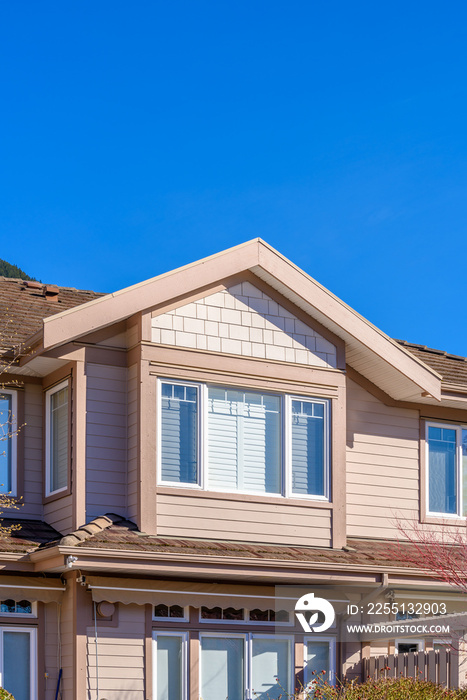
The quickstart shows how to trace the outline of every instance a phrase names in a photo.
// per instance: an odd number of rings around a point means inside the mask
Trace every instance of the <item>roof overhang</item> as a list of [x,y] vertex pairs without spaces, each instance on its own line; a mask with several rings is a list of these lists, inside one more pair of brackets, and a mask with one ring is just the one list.
[[335,334],[345,341],[347,363],[396,400],[415,401],[427,395],[439,401],[441,397],[441,376],[415,357],[282,255],[259,238],[145,281],[44,319],[43,349],[48,350],[123,320],[135,314],[172,300],[246,271],[253,273]]

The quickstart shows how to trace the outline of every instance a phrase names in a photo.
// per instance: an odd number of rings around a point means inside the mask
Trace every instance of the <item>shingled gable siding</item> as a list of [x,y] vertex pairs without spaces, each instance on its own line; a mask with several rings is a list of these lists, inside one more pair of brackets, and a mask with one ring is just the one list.
[[293,545],[310,545],[327,547],[331,546],[331,511],[325,508],[313,508],[312,503],[305,505],[293,505],[290,501],[279,504],[274,504],[246,501],[241,497],[236,500],[223,500],[217,496],[202,498],[177,493],[166,495],[159,493],[158,498],[158,534],[162,536],[197,537],[201,538],[234,540]]
[[[144,686],[145,605],[125,605],[121,604],[118,611],[118,628],[98,626],[98,637],[97,648],[98,652],[99,698],[108,698],[114,700],[143,700],[150,695],[150,691],[145,695]],[[87,627],[87,665],[88,673],[87,686],[88,696],[92,698],[96,697],[96,652],[95,631],[94,627]]]
[[347,531],[349,536],[392,538],[397,537],[398,532],[394,522],[397,517],[404,518],[418,517],[419,505],[419,411],[387,406],[350,379],[347,388]]
[[87,380],[86,453],[86,517],[87,521],[107,512],[114,512],[122,515],[126,514],[127,460],[127,368],[88,363],[86,368]]
[[204,298],[152,318],[152,342],[217,352],[323,367],[335,368],[337,363],[335,346],[249,282],[242,282],[226,290],[209,295]]

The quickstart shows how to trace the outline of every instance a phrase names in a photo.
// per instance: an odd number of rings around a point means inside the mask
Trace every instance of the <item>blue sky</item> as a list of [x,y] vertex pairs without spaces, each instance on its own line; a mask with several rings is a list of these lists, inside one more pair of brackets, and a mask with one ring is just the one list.
[[458,0],[449,3],[288,0],[212,1],[82,0],[78,3],[28,0],[0,4],[1,109],[0,114],[0,256],[44,281],[111,292],[259,235],[390,335],[467,355],[465,246],[467,242],[467,4]]

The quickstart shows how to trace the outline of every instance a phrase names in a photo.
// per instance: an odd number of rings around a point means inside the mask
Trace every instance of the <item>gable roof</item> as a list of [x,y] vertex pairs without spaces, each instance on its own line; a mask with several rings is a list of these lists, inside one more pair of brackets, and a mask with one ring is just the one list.
[[395,399],[408,401],[417,400],[424,394],[439,400],[441,395],[441,377],[437,372],[394,341],[286,258],[260,239],[254,240],[116,292],[95,299],[81,306],[44,318],[43,347],[47,350],[123,320],[139,312],[148,310],[160,304],[167,304],[190,293],[205,288],[246,271],[254,274],[336,335],[345,341],[348,364]]

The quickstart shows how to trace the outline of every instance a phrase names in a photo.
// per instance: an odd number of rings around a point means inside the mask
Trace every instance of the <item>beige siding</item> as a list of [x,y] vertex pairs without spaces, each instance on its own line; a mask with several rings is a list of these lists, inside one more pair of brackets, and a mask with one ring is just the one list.
[[137,406],[138,402],[138,369],[135,364],[128,369],[128,441],[127,445],[128,453],[128,478],[127,501],[127,513],[130,520],[137,521],[138,499],[138,410]]
[[398,536],[396,520],[418,517],[419,505],[419,416],[418,411],[387,406],[354,382],[349,379],[347,394],[347,519],[349,536],[393,538]]
[[313,508],[313,506],[298,506],[284,501],[284,504],[275,504],[248,502],[241,499],[235,500],[223,500],[216,498],[200,498],[181,493],[171,495],[159,494],[157,499],[158,509],[158,535],[165,536],[193,537],[234,540],[277,544],[310,545],[329,547],[331,539],[331,523],[330,510],[323,508]]
[[72,495],[68,495],[44,505],[44,520],[62,534],[68,533],[72,531]]
[[118,627],[106,627],[98,625],[97,642],[97,667],[96,663],[96,639],[94,627],[88,627],[87,632],[87,698],[92,699],[96,698],[97,676],[96,667],[98,671],[99,698],[105,698],[109,700],[145,700],[144,673],[145,619],[145,606],[120,604],[118,612]]
[[45,670],[47,674],[45,681],[45,700],[55,700],[55,696],[59,670],[60,666],[59,651],[58,622],[59,606],[55,603],[44,605],[44,623],[45,627],[44,632],[44,650]]
[[86,368],[87,380],[86,447],[86,517],[88,521],[100,515],[110,512],[126,515],[127,457],[127,372],[126,368],[88,363]]
[[18,475],[23,470],[24,480],[23,505],[18,513],[21,518],[34,518],[41,519],[43,515],[42,499],[43,489],[43,474],[42,470],[43,452],[43,426],[42,422],[43,400],[42,388],[38,385],[32,384],[25,384],[24,395],[24,425],[20,430],[18,440],[23,440],[24,450],[24,464],[18,464]]
[[74,688],[74,658],[73,609],[75,601],[74,595],[71,589],[71,580],[69,579],[67,583],[68,590],[64,596],[61,608],[61,622],[60,626],[61,634],[61,655],[62,681],[61,685],[63,700],[73,700],[74,696],[73,690]]

